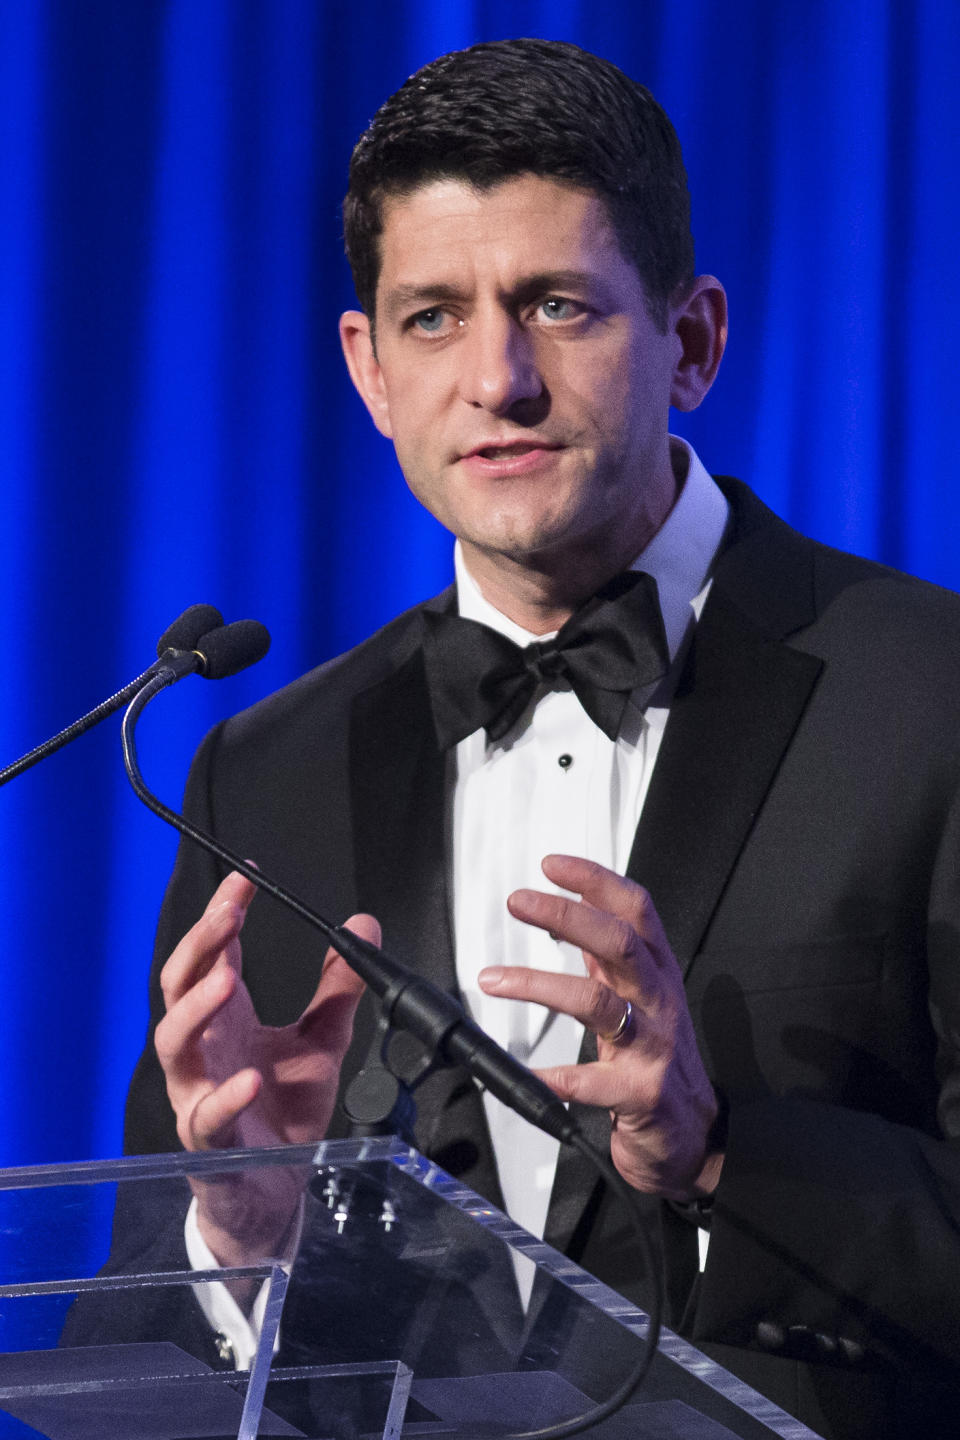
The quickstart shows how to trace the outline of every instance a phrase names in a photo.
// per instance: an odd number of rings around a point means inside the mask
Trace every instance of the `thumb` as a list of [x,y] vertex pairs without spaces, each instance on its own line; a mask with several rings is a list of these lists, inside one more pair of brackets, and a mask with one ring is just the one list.
[[[301,1026],[311,1026],[322,1020],[329,1025],[335,1018],[339,1028],[345,1025],[352,1027],[353,1014],[365,987],[364,982],[350,967],[334,948],[330,946],[325,956],[321,976],[314,995],[301,1019]],[[360,937],[376,944],[380,943],[381,927],[375,918],[367,914],[358,914],[347,920],[344,927]]]
[[[337,979],[346,986],[354,986],[358,988],[358,993],[363,990],[364,984],[332,945],[327,951],[324,961],[321,982],[332,972],[337,972]],[[343,927],[359,937],[379,946],[381,942],[381,925],[372,915],[361,913],[351,917],[345,922]]]

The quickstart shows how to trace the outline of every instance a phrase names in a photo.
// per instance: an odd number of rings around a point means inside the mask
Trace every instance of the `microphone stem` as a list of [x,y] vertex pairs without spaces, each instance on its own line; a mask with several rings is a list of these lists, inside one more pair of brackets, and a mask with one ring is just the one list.
[[0,786],[4,785],[98,724],[130,701],[137,694],[156,672],[157,661],[122,689],[66,728],[12,763],[0,770]]
[[167,669],[149,677],[134,696],[124,717],[122,728],[122,741],[125,769],[137,797],[156,815],[216,858],[226,863],[260,888],[293,910],[335,945],[342,938],[340,929],[309,908],[293,894],[177,812],[166,806],[146,785],[139,766],[135,737],[136,723],[145,706],[164,688],[181,678]]

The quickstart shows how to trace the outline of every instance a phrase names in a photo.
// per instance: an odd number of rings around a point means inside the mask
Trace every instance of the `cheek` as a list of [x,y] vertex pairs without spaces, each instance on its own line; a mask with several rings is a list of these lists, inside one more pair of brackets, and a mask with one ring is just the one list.
[[432,512],[436,511],[443,489],[439,460],[429,448],[429,427],[424,431],[404,424],[395,428],[393,439],[397,460],[408,488],[417,500]]
[[388,374],[383,385],[384,410],[397,451],[414,456],[419,452],[428,448],[440,433],[440,407],[436,377],[418,370],[412,376],[408,373]]
[[551,393],[552,409],[600,436],[607,436],[615,446],[642,380],[632,353],[622,346],[571,347],[544,377]]

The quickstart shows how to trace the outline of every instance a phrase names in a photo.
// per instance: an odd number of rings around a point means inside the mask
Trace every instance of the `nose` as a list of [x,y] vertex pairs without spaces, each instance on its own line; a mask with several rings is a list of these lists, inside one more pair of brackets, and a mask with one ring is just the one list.
[[545,387],[538,366],[532,338],[515,318],[502,312],[487,316],[473,315],[460,346],[460,387],[462,398],[470,405],[498,414],[505,414],[518,404],[540,398]]

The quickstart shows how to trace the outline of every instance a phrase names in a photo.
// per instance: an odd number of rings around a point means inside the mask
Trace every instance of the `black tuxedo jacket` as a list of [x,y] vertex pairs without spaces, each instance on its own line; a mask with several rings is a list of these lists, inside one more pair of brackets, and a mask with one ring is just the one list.
[[[928,1435],[944,1420],[941,1386],[956,1384],[960,1349],[960,1014],[960,598],[796,535],[737,482],[721,481],[733,507],[728,537],[686,660],[627,871],[650,890],[686,976],[688,998],[709,1073],[731,1102],[729,1148],[713,1216],[708,1269],[696,1284],[695,1228],[667,1206],[649,1204],[661,1233],[670,1323],[817,1429],[836,1435],[916,1434],[916,1405],[929,1402]],[[454,987],[446,841],[447,759],[437,750],[422,667],[419,609],[411,610],[359,647],[213,730],[196,757],[185,801],[190,815],[334,920],[365,909],[383,921],[385,946],[444,986]],[[603,1279],[643,1304],[644,1282],[623,1214],[577,1156],[561,1156],[546,1237]],[[243,936],[246,980],[263,1021],[287,1024],[313,993],[324,945],[296,919],[263,895],[253,904]],[[444,1072],[419,1091],[419,1147],[497,1203],[500,1195],[478,1092],[459,1072]],[[161,915],[152,990],[153,1022],[163,1013],[156,972],[176,942],[201,912],[220,876],[207,857],[184,843]],[[149,1043],[130,1088],[126,1147],[137,1152],[177,1148],[161,1074]],[[372,1040],[372,1009],[361,1009],[346,1078],[359,1067]],[[603,1144],[609,1123],[596,1111],[581,1118]]]

